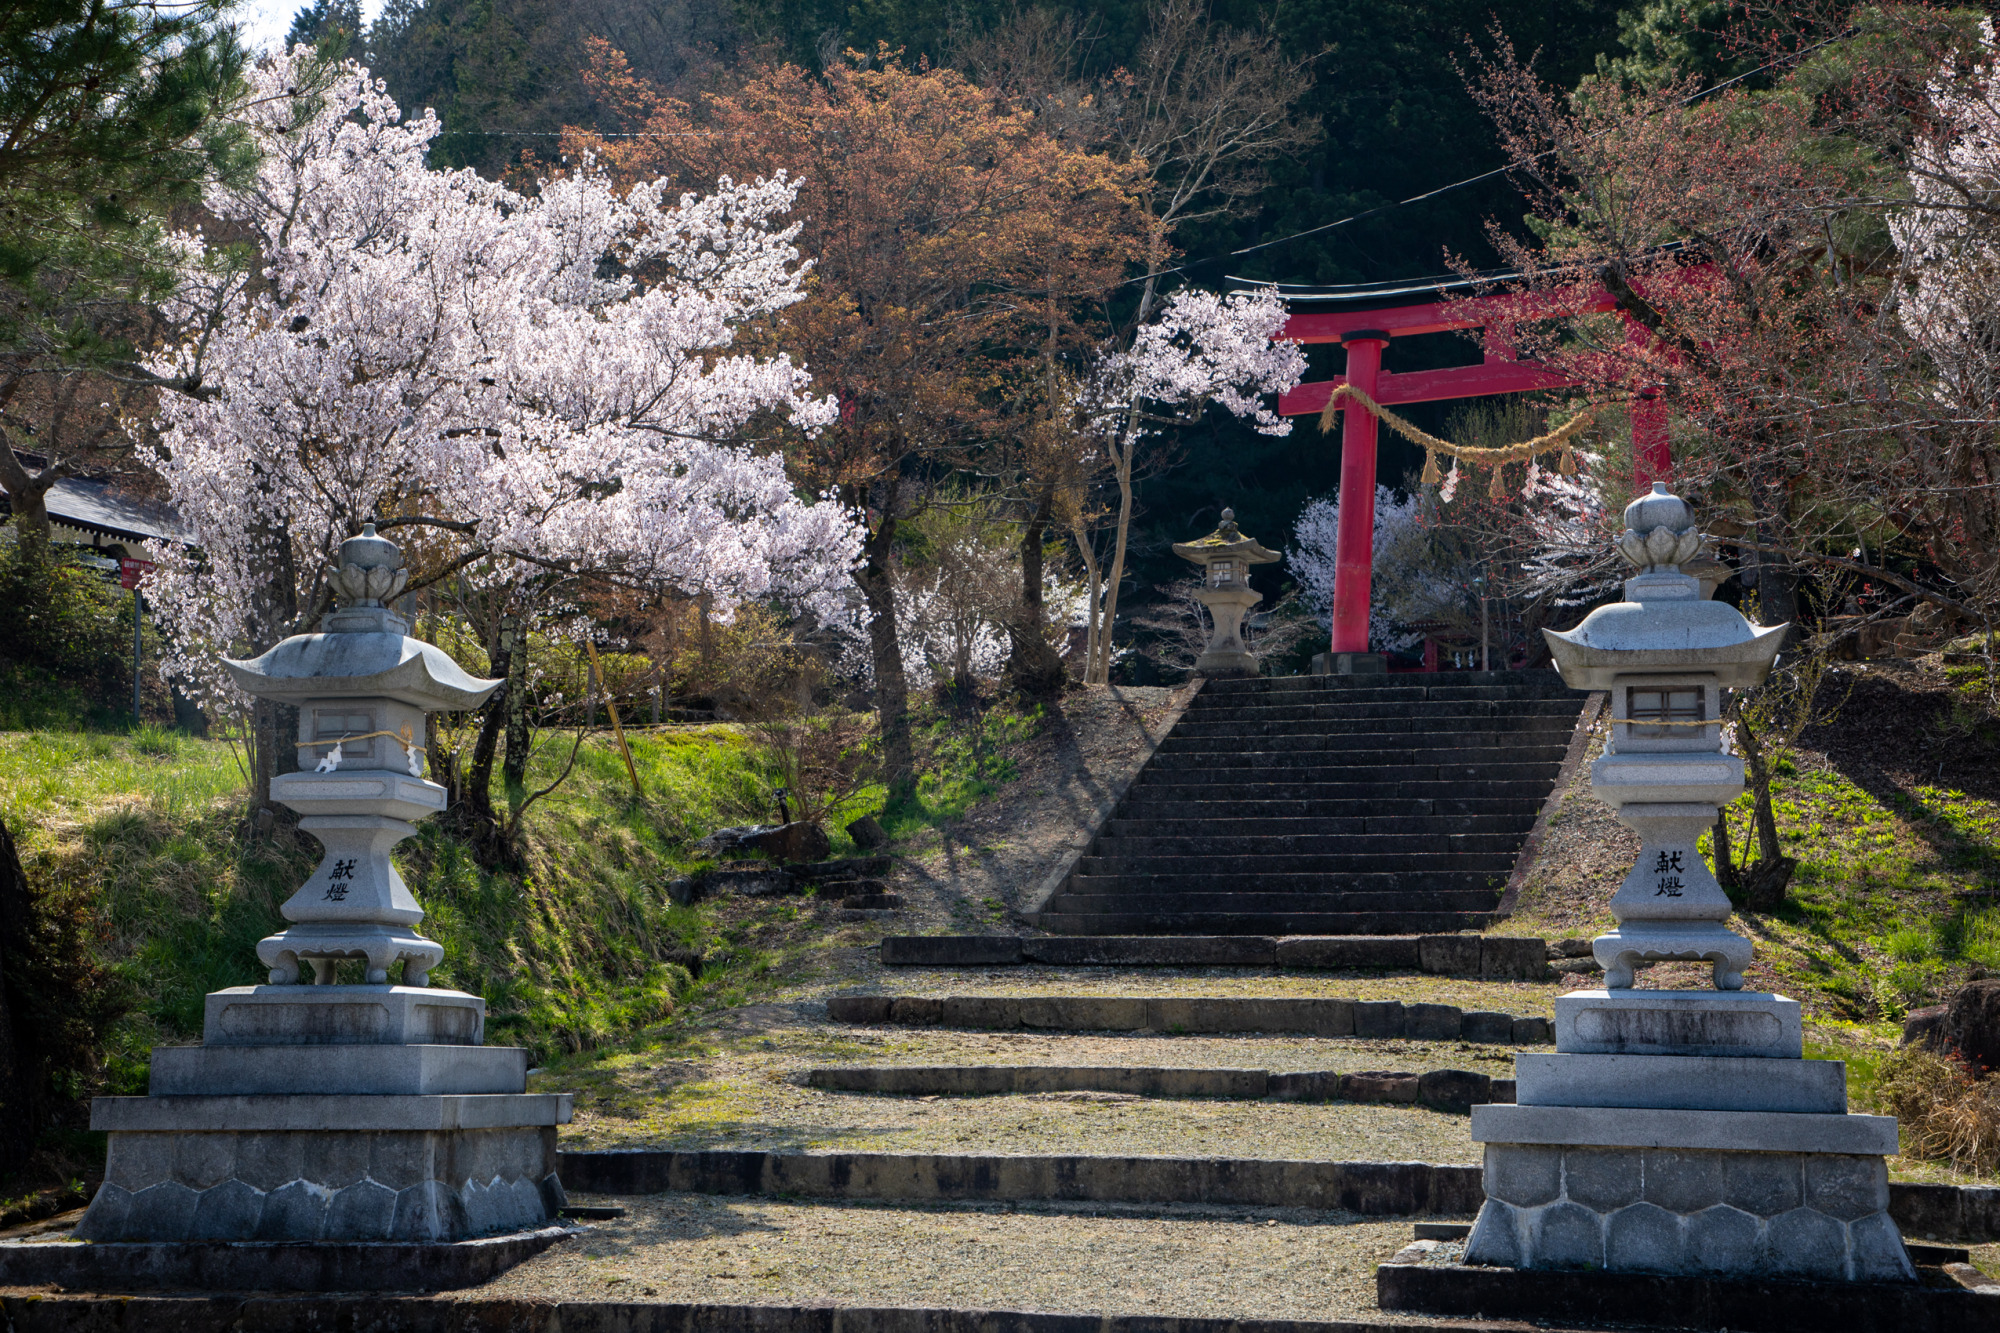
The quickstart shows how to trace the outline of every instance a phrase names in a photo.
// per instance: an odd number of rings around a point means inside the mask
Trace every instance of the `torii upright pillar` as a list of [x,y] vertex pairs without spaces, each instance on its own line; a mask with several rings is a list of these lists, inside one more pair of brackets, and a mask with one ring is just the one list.
[[[1385,669],[1381,658],[1355,658],[1369,653],[1369,641],[1378,432],[1376,415],[1350,400],[1344,412],[1336,548],[1336,579],[1330,643],[1334,670],[1344,673]],[[1347,357],[1346,384],[1373,398],[1377,392],[1382,356],[1390,335],[1377,330],[1359,330],[1342,338]]]

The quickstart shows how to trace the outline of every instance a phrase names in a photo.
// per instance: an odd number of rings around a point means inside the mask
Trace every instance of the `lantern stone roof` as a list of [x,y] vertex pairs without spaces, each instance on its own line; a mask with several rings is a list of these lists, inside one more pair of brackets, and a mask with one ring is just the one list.
[[1269,550],[1253,539],[1245,537],[1236,523],[1232,509],[1223,509],[1220,524],[1214,532],[1192,542],[1174,544],[1172,548],[1175,554],[1196,563],[1206,565],[1221,558],[1240,558],[1251,564],[1271,563],[1281,559],[1280,554]]
[[254,696],[294,703],[310,698],[373,696],[390,698],[429,711],[470,709],[483,703],[502,682],[473,677],[438,647],[394,632],[356,633],[303,634],[286,639],[261,656],[247,661],[223,659],[223,664],[238,686]]

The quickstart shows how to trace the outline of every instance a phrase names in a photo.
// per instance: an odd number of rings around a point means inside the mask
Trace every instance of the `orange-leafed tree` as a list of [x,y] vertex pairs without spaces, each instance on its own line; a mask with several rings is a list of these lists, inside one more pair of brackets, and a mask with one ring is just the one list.
[[[751,71],[734,87],[690,103],[672,99],[631,73],[619,52],[597,41],[586,80],[629,127],[631,137],[607,138],[579,129],[565,135],[565,153],[591,153],[625,181],[667,178],[698,191],[719,178],[787,174],[800,180],[798,245],[814,264],[811,296],[771,317],[763,335],[811,368],[819,391],[839,396],[839,420],[817,435],[788,438],[786,454],[799,484],[836,495],[867,515],[867,540],[855,579],[866,606],[884,763],[892,804],[914,793],[915,773],[904,666],[897,638],[893,562],[898,526],[934,475],[1029,427],[1039,409],[1051,353],[1083,342],[1085,315],[1141,251],[1139,196],[1143,167],[1065,143],[1025,112],[949,70],[905,66],[887,49],[814,74],[790,65]],[[1038,616],[1038,598],[1028,595],[1023,610]]]

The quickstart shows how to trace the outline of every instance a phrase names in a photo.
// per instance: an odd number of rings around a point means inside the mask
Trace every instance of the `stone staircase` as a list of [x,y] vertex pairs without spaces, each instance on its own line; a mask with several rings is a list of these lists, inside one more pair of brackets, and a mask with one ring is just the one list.
[[1521,846],[1553,787],[1586,696],[1566,688],[1553,670],[1403,676],[1312,676],[1210,681],[1192,701],[1069,876],[1033,917],[1042,930],[1070,935],[1402,935],[1484,928],[1490,925]]

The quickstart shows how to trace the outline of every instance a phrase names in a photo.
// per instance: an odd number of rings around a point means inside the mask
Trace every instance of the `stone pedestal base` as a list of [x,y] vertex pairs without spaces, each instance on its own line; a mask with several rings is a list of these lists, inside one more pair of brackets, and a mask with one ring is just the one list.
[[[479,1045],[483,1040],[484,1000],[462,992],[421,987],[381,985],[272,985],[228,988],[208,994],[205,1003],[204,1044],[208,1046],[295,1045]],[[250,1091],[217,1087],[207,1091]]]
[[1653,1149],[1488,1143],[1484,1182],[1488,1197],[1467,1243],[1466,1263],[1530,1269],[1595,1269],[1609,1272],[1803,1277],[1846,1281],[1914,1281],[1916,1276],[1888,1212],[1888,1179],[1881,1156],[1675,1148]]
[[542,1227],[555,1219],[565,1202],[557,1171],[556,1124],[569,1120],[568,1096],[518,1094],[483,1096],[286,1096],[103,1098],[93,1103],[92,1128],[110,1130],[105,1181],[75,1232],[78,1239],[106,1242],[239,1241],[451,1241]]

